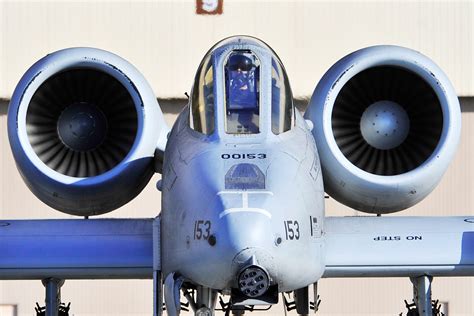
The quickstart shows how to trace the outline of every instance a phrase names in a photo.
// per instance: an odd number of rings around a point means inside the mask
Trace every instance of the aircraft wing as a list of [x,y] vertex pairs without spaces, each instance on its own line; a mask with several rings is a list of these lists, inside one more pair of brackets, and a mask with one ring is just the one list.
[[[0,220],[0,279],[41,279],[48,277],[75,279],[153,279],[153,270],[159,270],[159,258],[153,258],[153,253],[159,253],[155,248],[159,245],[159,241],[153,242],[154,235],[159,237],[159,224],[154,226],[154,219],[90,219],[86,220]],[[414,277],[422,275],[441,276],[474,276],[474,217],[386,217],[327,217],[325,227],[326,249],[326,269],[323,277]]]
[[[153,248],[159,246],[159,241],[153,242],[154,235],[159,237],[159,225],[154,225],[154,219],[73,219],[71,220],[0,220],[0,279],[42,279],[52,277],[63,279],[149,279],[153,278]],[[153,229],[157,229],[157,234],[153,234]]]
[[474,276],[474,218],[464,217],[386,217],[327,217],[326,222],[326,269],[323,277],[415,277],[423,275],[438,276]]

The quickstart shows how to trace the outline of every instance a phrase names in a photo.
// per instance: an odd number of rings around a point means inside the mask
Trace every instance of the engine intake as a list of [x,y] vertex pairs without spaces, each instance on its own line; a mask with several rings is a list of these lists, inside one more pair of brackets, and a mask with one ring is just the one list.
[[335,140],[340,150],[351,163],[363,170],[372,174],[385,175],[395,175],[405,173],[418,167],[429,158],[434,151],[439,141],[443,127],[443,117],[441,105],[434,91],[421,77],[409,70],[391,66],[379,66],[362,71],[350,79],[341,89],[335,101],[332,114],[332,127]]
[[414,205],[431,192],[440,180],[455,152],[460,136],[460,112],[458,99],[451,84],[444,73],[431,60],[417,52],[405,48],[393,46],[374,46],[357,51],[343,58],[328,70],[315,89],[305,116],[314,123],[313,135],[316,141],[321,161],[326,191],[337,200],[355,209],[371,213],[388,213],[398,211]]
[[10,143],[19,170],[28,186],[38,198],[52,207],[70,214],[85,216],[106,213],[124,204],[135,197],[146,185],[153,173],[153,157],[157,146],[164,150],[167,128],[153,92],[141,74],[129,63],[117,56],[102,50],[87,48],[72,48],[50,54],[36,63],[27,71],[16,88],[9,107],[8,122]]
[[138,129],[138,121],[134,103],[127,89],[113,77],[101,71],[90,69],[71,69],[59,73],[46,80],[36,91],[31,99],[26,116],[26,125],[29,142],[41,161],[57,172],[73,177],[91,177],[99,175],[112,169],[123,160],[130,151],[136,137]]

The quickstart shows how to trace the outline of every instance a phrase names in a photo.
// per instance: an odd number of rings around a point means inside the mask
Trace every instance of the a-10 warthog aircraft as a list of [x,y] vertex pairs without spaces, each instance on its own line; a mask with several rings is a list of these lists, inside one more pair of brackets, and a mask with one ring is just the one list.
[[[375,216],[404,210],[425,198],[440,180],[456,150],[460,134],[460,108],[454,89],[445,74],[430,59],[410,49],[393,46],[368,47],[347,55],[330,68],[318,83],[304,116],[295,108],[289,82],[281,61],[270,47],[254,37],[236,36],[220,41],[207,53],[197,71],[189,102],[169,131],[154,94],[142,75],[125,60],[108,52],[91,48],[70,48],[47,55],[32,66],[21,79],[13,95],[8,112],[8,134],[16,164],[27,185],[38,198],[57,210],[82,217],[74,220],[0,220],[0,279],[40,279],[46,285],[46,307],[38,309],[38,314],[55,315],[69,309],[59,305],[59,291],[64,279],[154,279],[154,315],[163,314],[163,296],[168,315],[179,315],[183,300],[196,315],[214,315],[218,310],[239,315],[284,300],[286,310],[295,308],[299,315],[318,309],[317,282],[322,278],[349,277],[410,277],[415,290],[410,315],[429,315],[441,313],[431,297],[431,281],[434,276],[474,276],[474,217],[395,217]],[[155,219],[89,219],[120,207],[139,194],[155,171],[163,176],[156,186],[162,193],[162,206]],[[374,216],[356,217],[324,217],[325,192],[345,205]],[[313,287],[316,302],[310,302],[309,287]]]

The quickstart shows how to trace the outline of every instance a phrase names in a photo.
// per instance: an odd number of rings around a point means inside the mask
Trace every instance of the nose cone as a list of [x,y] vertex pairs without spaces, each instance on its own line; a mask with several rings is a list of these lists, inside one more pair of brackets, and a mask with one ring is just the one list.
[[57,127],[60,138],[65,145],[74,150],[81,151],[91,150],[103,143],[107,135],[107,120],[101,110],[95,105],[83,102],[79,102],[68,106],[61,114],[59,118]]
[[242,209],[226,215],[222,218],[228,233],[225,248],[225,252],[229,254],[229,260],[232,256],[231,263],[232,268],[228,278],[231,278],[232,287],[239,288],[238,280],[242,271],[249,267],[261,267],[267,275],[270,281],[275,278],[276,270],[274,259],[271,253],[273,247],[275,246],[271,232],[271,228],[270,213],[263,210]]
[[200,242],[201,248],[192,249],[196,260],[187,264],[181,272],[187,277],[197,283],[215,289],[222,289],[239,288],[239,277],[241,272],[251,266],[257,266],[262,268],[268,276],[269,280],[274,279],[276,274],[275,261],[272,255],[272,249],[275,245],[272,234],[270,213],[263,209],[247,208],[223,208],[213,221],[213,235],[216,243],[212,246]]
[[401,106],[394,102],[385,100],[376,102],[368,107],[364,112],[361,118],[360,125],[361,133],[368,144],[378,149],[385,150],[394,148],[400,145],[407,137],[409,130],[410,122],[407,113]]

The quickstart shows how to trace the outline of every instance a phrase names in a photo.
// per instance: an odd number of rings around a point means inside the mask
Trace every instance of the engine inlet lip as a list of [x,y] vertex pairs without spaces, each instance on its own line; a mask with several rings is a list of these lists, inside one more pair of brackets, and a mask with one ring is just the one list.
[[[115,76],[93,67],[79,67],[61,71],[47,78],[34,92],[29,102],[25,117],[28,137],[31,147],[43,163],[53,171],[75,179],[91,178],[105,174],[118,166],[129,155],[138,135],[139,114],[136,110],[136,104],[127,86],[123,85]],[[52,134],[47,140],[43,140],[45,134]],[[44,113],[48,108],[51,113]]]
[[143,153],[139,150],[145,141],[142,136],[146,119],[143,115],[138,115],[138,126],[135,139],[129,152],[122,161],[109,171],[90,178],[80,178],[63,174],[49,168],[37,155],[29,141],[29,137],[26,131],[26,117],[30,102],[34,94],[39,87],[58,73],[77,69],[94,70],[110,76],[118,81],[128,92],[133,101],[137,113],[141,112],[143,107],[147,107],[147,101],[155,100],[154,95],[148,91],[145,79],[135,68],[122,58],[103,50],[90,48],[69,48],[49,54],[31,67],[23,76],[13,94],[11,99],[8,116],[9,126],[8,130],[10,141],[13,147],[22,148],[22,154],[42,173],[54,181],[60,183],[74,183],[79,180],[91,183],[96,183],[113,178],[128,168],[129,162],[139,159]]
[[[420,69],[413,69],[413,68],[394,65],[388,63],[383,65],[374,65],[364,69],[360,69],[347,78],[345,82],[340,84],[337,95],[332,105],[330,114],[331,118],[331,144],[334,140],[334,154],[340,154],[344,157],[341,162],[349,161],[351,165],[356,166],[359,170],[365,173],[377,176],[399,176],[415,171],[425,164],[435,155],[438,150],[442,149],[443,138],[442,134],[447,128],[443,111],[442,99],[437,92],[435,86],[419,73]],[[433,117],[436,128],[437,135],[430,135],[429,143],[430,153],[422,152],[423,159],[419,159],[414,163],[401,167],[399,165],[397,170],[387,171],[382,166],[382,170],[376,171],[374,165],[372,169],[365,166],[359,165],[356,158],[352,157],[354,152],[360,152],[360,150],[352,150],[352,152],[343,149],[339,143],[345,136],[336,136],[336,131],[340,128],[334,123],[341,118],[346,121],[348,120],[341,115],[341,110],[347,109],[347,102],[341,101],[344,99],[343,94],[349,88],[356,88],[360,85],[361,78],[365,78],[365,81],[379,77],[383,74],[397,77],[407,80],[415,80],[421,84],[422,92],[432,98],[432,103],[427,103],[431,106],[431,111],[437,111]],[[409,132],[406,138],[400,145],[406,146],[405,142],[411,143],[425,133],[428,129],[420,124],[417,125],[415,118],[411,116],[410,111],[416,113],[421,107],[417,104],[400,98],[391,90],[388,95],[386,89],[382,90],[378,89],[376,93],[356,103],[354,110],[363,118],[365,113],[373,106],[381,102],[394,102],[400,104],[402,109],[407,112],[408,118],[410,122],[419,130],[421,126],[423,131],[411,132],[416,130],[414,127],[409,127]],[[386,148],[379,148],[365,138],[360,128],[358,132],[360,140],[364,139],[364,143],[380,152],[385,152]],[[388,151],[406,152],[406,148],[400,151],[396,148],[389,148]],[[385,88],[384,83],[378,88]],[[375,103],[368,102],[372,98]],[[367,159],[361,159],[367,164]],[[357,83],[354,87],[353,81]],[[391,97],[397,97],[392,100]],[[417,115],[419,121],[420,115]],[[358,125],[362,124],[361,120]]]
[[[352,163],[344,155],[338,146],[332,133],[332,124],[322,124],[320,128],[320,134],[315,135],[316,139],[323,144],[321,148],[321,160],[324,161],[329,158],[337,164],[339,169],[353,169],[353,176],[373,184],[385,185],[389,184],[410,181],[415,174],[426,176],[426,169],[422,167],[435,157],[443,157],[443,159],[437,159],[436,164],[443,164],[452,154],[446,144],[457,144],[460,136],[460,114],[455,111],[448,111],[445,107],[458,104],[457,97],[452,86],[444,73],[433,63],[427,58],[417,53],[415,61],[403,58],[386,60],[385,55],[380,53],[384,47],[373,46],[362,50],[364,54],[371,53],[370,55],[364,55],[359,63],[353,64],[350,59],[343,59],[336,66],[348,69],[338,77],[330,78],[337,81],[332,85],[317,91],[322,95],[329,94],[323,102],[324,106],[318,107],[317,113],[323,117],[327,118],[330,123],[333,110],[334,102],[342,87],[356,74],[372,67],[386,66],[407,69],[421,77],[424,81],[431,85],[443,108],[442,113],[444,122],[439,143],[425,163],[410,171],[388,177],[370,173],[358,168],[352,168]],[[388,47],[396,51],[403,51],[410,56],[414,51],[398,47]],[[431,65],[430,70],[420,65]],[[454,126],[451,130],[448,126]],[[326,140],[321,141],[324,136]]]

